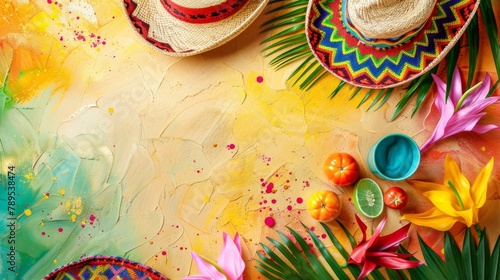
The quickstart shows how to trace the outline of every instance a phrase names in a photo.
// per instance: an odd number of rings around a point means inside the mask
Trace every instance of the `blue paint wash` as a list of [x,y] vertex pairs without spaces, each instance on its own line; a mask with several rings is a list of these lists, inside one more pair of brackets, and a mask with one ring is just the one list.
[[370,149],[368,156],[368,165],[373,174],[383,179],[395,181],[401,181],[411,176],[417,169],[420,162],[420,152],[417,144],[408,136],[401,134],[392,134],[383,138]]

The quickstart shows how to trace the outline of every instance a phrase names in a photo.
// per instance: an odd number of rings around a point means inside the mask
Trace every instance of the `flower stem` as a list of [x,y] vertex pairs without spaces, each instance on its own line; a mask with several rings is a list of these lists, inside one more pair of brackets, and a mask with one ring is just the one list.
[[483,82],[482,81],[480,82],[469,89],[464,93],[463,94],[457,103],[455,107],[455,112],[457,112],[460,108],[466,98],[476,89],[480,86],[481,86]]
[[448,184],[452,190],[457,199],[462,210],[465,210],[465,208],[462,200],[457,190],[453,184],[450,180],[448,180]]

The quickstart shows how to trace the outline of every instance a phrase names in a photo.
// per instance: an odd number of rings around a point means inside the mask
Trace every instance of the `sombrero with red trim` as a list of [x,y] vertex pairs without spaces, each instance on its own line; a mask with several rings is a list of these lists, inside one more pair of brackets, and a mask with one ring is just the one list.
[[171,56],[187,56],[197,54],[212,49],[225,43],[243,31],[263,10],[268,0],[124,0],[124,7],[132,24],[144,40],[156,49]]
[[382,88],[395,87],[417,78],[437,65],[446,55],[464,32],[479,6],[479,0],[350,0],[311,0],[308,7],[306,28],[309,45],[316,57],[327,70],[347,82],[361,87],[374,88]]
[[55,270],[45,277],[44,280],[73,279],[132,279],[155,280],[168,280],[168,278],[151,268],[146,266],[123,258],[107,256],[91,256],[63,266]]

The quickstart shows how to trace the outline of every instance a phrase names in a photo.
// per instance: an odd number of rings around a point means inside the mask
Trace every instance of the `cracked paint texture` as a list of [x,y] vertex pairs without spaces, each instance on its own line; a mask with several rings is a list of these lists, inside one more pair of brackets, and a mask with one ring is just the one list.
[[[327,97],[338,81],[332,77],[326,77],[306,93],[285,81],[293,67],[277,71],[267,66],[268,60],[261,55],[259,43],[267,36],[259,33],[259,27],[267,18],[263,15],[241,35],[220,48],[192,57],[174,58],[163,55],[144,45],[126,19],[119,1],[7,1],[0,2],[0,93],[5,101],[0,107],[0,157],[2,192],[0,205],[6,204],[5,183],[7,166],[16,166],[16,276],[22,279],[40,279],[54,269],[85,256],[98,255],[120,256],[149,265],[172,279],[198,273],[189,253],[193,250],[206,257],[215,259],[222,245],[221,231],[242,236],[243,257],[246,262],[245,279],[262,278],[254,267],[260,241],[267,244],[266,236],[277,237],[275,229],[285,231],[288,225],[306,236],[300,222],[310,226],[329,245],[319,224],[309,216],[305,207],[307,198],[317,190],[328,189],[339,194],[343,207],[339,219],[359,238],[354,219],[355,208],[351,201],[352,187],[333,187],[322,173],[322,165],[328,154],[340,151],[350,153],[359,161],[362,177],[372,177],[365,161],[370,146],[387,133],[406,133],[422,144],[429,136],[439,117],[429,98],[413,118],[409,107],[393,122],[388,121],[402,93],[401,88],[377,111],[367,111],[368,105],[356,108],[362,94],[349,101],[351,91],[347,86],[333,101]],[[447,152],[455,158],[468,178],[472,179],[491,156],[500,159],[500,151],[497,142],[500,132],[496,131],[482,135],[463,133],[438,143],[423,154],[422,165],[412,178],[439,182],[443,175],[442,165]],[[500,209],[500,168],[495,168],[489,185],[487,204],[482,210],[481,226],[487,226],[490,236],[497,237],[500,230],[496,214]],[[429,203],[405,182],[393,183],[374,178],[384,190],[395,184],[406,189],[411,198],[405,212],[423,211]],[[442,248],[442,234],[425,228],[412,227],[409,243],[412,252],[417,251],[416,232],[433,241],[436,251]],[[8,250],[6,221],[8,214],[3,206],[0,210],[0,247],[3,255]],[[384,210],[390,218],[385,230],[390,232],[399,227],[400,211]],[[487,109],[491,123],[500,121],[499,104]],[[488,73],[496,80],[493,63],[484,62],[478,77]],[[267,217],[275,218],[276,226],[270,229],[264,222]],[[8,275],[7,266],[0,266],[0,275]],[[338,224],[330,223],[334,232],[342,232]],[[452,229],[459,237],[464,231],[459,226]]]

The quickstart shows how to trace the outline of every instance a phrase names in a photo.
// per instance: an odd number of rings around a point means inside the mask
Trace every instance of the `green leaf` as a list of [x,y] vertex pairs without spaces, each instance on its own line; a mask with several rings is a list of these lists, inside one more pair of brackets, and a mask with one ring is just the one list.
[[[287,20],[298,15],[303,16],[305,20],[305,16],[307,9],[307,7],[303,7],[305,8],[299,8],[278,16],[276,16],[262,24],[261,27],[264,27],[268,25],[275,24],[278,22],[282,21]],[[305,33],[304,36],[305,38]]]
[[333,257],[328,250],[324,245],[317,237],[314,232],[313,232],[309,229],[303,224],[304,227],[308,229],[308,232],[316,247],[320,252],[325,259],[326,261],[332,269],[334,273],[338,278],[342,280],[342,279],[349,280],[349,279],[348,275],[344,272],[342,268]]
[[[285,20],[279,21],[275,21],[274,24],[267,27],[261,31],[261,33],[273,30],[290,25],[294,25],[298,23],[300,23],[299,24],[304,22],[305,18],[303,15],[297,15],[299,16],[291,17],[290,17]],[[305,34],[301,33],[299,33],[300,35],[305,36]]]
[[[376,97],[374,99],[371,104],[368,108],[367,111],[371,109],[373,106],[377,104],[382,97],[383,95],[384,97],[384,99],[387,100],[385,97],[390,95],[394,89],[395,88],[391,88],[387,89],[384,89],[380,90]],[[383,103],[378,107],[376,108],[380,108],[380,107]]]
[[[297,31],[303,31],[305,27],[305,23],[302,23],[298,24],[283,30],[269,37],[262,41],[262,43],[266,43],[287,35],[292,35],[296,34]],[[307,39],[305,43],[307,44]]]
[[386,93],[382,100],[381,102],[380,100],[379,106],[374,110],[376,111],[382,107],[387,101],[388,99],[391,95],[393,91],[393,88],[389,89],[391,90],[386,91]]
[[429,268],[426,272],[428,279],[453,279],[450,275],[447,267],[445,263],[436,252],[429,247],[427,245],[421,238],[422,237],[418,236],[419,243],[427,266]]
[[271,280],[279,280],[283,278],[275,277],[267,272],[268,271],[261,267],[256,267],[257,270],[264,276],[268,279]]
[[314,269],[317,276],[317,279],[326,279],[324,280],[330,279],[334,280],[333,279],[330,274],[329,274],[325,268],[313,253],[310,252],[311,248],[308,245],[304,240],[296,231],[289,227],[287,227],[290,231],[302,249],[303,252]]
[[346,84],[346,82],[344,81],[340,81],[340,82],[337,86],[332,92],[329,97],[331,99],[337,95],[340,91]]
[[476,264],[476,250],[475,243],[472,236],[470,228],[466,228],[466,230],[462,248],[462,259],[465,272],[465,279],[472,279],[475,277],[477,269]]
[[[423,265],[420,266],[415,268],[412,268],[407,270],[409,273],[412,279],[424,279],[428,278],[425,276],[430,274],[431,273],[426,273],[429,269],[427,266]],[[404,254],[410,254],[410,253],[404,246],[400,245],[399,248],[400,251]],[[413,256],[408,259],[412,260],[418,260]]]
[[[292,35],[288,37],[286,37],[278,41],[276,41],[271,44],[263,49],[262,52],[266,52],[269,50],[274,49],[282,50],[282,46],[291,42],[293,42],[297,45],[302,44],[303,42],[303,38],[301,38],[305,35],[299,33],[299,34]],[[269,53],[266,53],[266,54],[267,55]]]
[[[270,259],[267,258],[259,252],[256,252],[260,259],[267,265],[277,271],[281,273],[283,273],[287,270],[285,268],[279,265],[275,262]],[[277,273],[276,275],[278,275]]]
[[[428,94],[431,87],[433,83],[431,82],[427,82],[429,83],[423,83],[419,88],[415,104],[411,117],[413,117],[419,109],[423,103]],[[437,67],[434,68],[430,70],[430,74],[435,74],[436,70],[437,72]]]
[[489,279],[489,257],[490,259],[489,244],[488,240],[486,237],[486,230],[484,230],[480,236],[481,236],[479,241],[476,261],[477,259],[477,279]]
[[366,102],[366,101],[371,95],[374,89],[369,89],[366,93],[362,100],[359,103],[356,108],[358,108],[363,104]]
[[309,86],[312,86],[314,81],[315,83],[318,79],[315,78],[319,75],[320,77],[323,72],[324,75],[325,71],[325,70],[322,65],[317,65],[317,66],[300,85],[299,88],[303,90]]
[[285,243],[289,251],[288,252],[286,256],[288,260],[290,260],[294,266],[297,270],[298,274],[302,276],[312,275],[316,275],[314,271],[310,266],[308,262],[301,252],[298,249],[295,245],[287,236],[280,232],[277,233],[281,236],[280,237]]
[[[261,243],[261,245],[266,253],[272,260],[268,260],[271,261],[275,261],[279,266],[284,268],[285,270],[289,270],[290,272],[294,272],[296,271],[285,262],[275,253],[269,248],[265,245]],[[269,238],[268,238],[278,249],[288,260],[292,265],[296,266],[292,263],[296,263],[293,261],[295,260],[293,256],[292,255],[290,259],[287,255],[282,252],[284,251],[288,251],[285,246],[273,239]]]
[[479,50],[479,29],[478,16],[474,16],[471,21],[467,29],[466,29],[469,48],[468,53],[469,51],[469,64],[468,77],[466,85],[466,88],[470,88],[476,71],[477,62],[477,58]]
[[300,6],[307,6],[308,2],[309,1],[299,0],[297,1],[291,2],[278,7],[273,9],[266,12],[266,14],[270,14],[276,12],[277,12],[288,9],[293,8]]
[[447,56],[447,80],[446,84],[450,86],[446,86],[446,95],[445,100],[447,101],[449,97],[449,95],[451,88],[453,75],[455,68],[457,64],[458,58],[460,51],[460,43],[456,43],[449,52]]
[[[345,249],[335,236],[331,230],[330,230],[326,224],[322,223],[321,224],[322,226],[335,247],[343,257],[347,263],[349,256],[349,255]],[[352,265],[348,265],[347,267],[350,271],[353,276],[356,277],[360,274],[360,269],[358,266]],[[341,225],[341,223],[337,221],[340,225]]]
[[[494,13],[495,7],[494,9],[492,5],[491,0],[481,0],[480,3],[480,8],[487,33],[489,40],[493,58],[497,74],[500,73],[500,50],[498,33],[498,29]],[[493,86],[487,95],[490,97],[498,85],[500,80],[498,80]]]
[[356,87],[356,88],[353,92],[349,98],[349,100],[351,100],[359,93],[362,88],[360,87]]
[[[269,260],[269,262],[264,262],[257,260],[255,261],[261,266],[256,268],[259,269],[263,269],[259,271],[268,278],[271,279],[277,279],[282,278],[284,277],[284,273],[276,270],[267,265],[266,263],[268,263],[273,262]],[[275,276],[270,276],[273,275]]]
[[489,274],[490,278],[488,279],[496,279],[494,280],[500,279],[500,236],[498,236],[490,258],[490,265]]
[[348,239],[350,243],[352,249],[354,249],[356,247],[357,243],[354,238],[353,236],[341,222],[337,221],[337,222],[340,226],[344,232]]
[[405,108],[407,104],[411,99],[419,87],[422,86],[433,83],[433,79],[432,78],[431,73],[435,73],[436,69],[437,71],[437,65],[435,68],[427,72],[415,80],[410,83],[410,86],[403,97],[398,103],[396,106],[396,109],[393,115],[390,120],[391,121],[392,121],[399,115],[403,108]]
[[449,268],[449,270],[453,276],[454,279],[464,279],[465,275],[463,268],[462,259],[460,251],[453,237],[448,230],[445,234],[444,254],[445,256],[446,264]]

